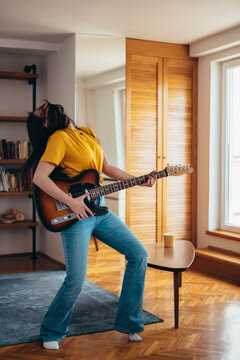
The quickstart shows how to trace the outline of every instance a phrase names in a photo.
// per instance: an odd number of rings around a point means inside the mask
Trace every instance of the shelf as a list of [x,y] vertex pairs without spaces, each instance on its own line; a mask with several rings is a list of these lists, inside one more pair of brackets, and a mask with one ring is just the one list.
[[35,227],[39,225],[39,223],[31,221],[32,220],[22,220],[24,221],[14,222],[9,224],[1,222],[0,223],[0,229],[7,228],[17,228],[22,227],[20,228],[25,227]]
[[35,79],[39,78],[39,74],[33,74],[14,72],[4,72],[0,71],[0,79],[4,79],[21,80]]
[[25,191],[19,192],[21,191],[17,191],[15,192],[0,192],[0,196],[20,196],[33,195],[33,191]]
[[0,116],[0,122],[25,122],[27,121],[27,117],[25,116],[26,117],[20,116]]
[[12,164],[25,163],[27,159],[0,159],[0,164]]

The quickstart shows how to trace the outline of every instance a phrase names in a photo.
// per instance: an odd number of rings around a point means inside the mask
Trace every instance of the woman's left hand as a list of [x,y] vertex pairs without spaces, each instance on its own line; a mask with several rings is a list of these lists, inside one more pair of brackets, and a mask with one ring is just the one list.
[[158,176],[153,174],[157,171],[155,170],[153,171],[149,174],[149,178],[147,182],[141,185],[142,186],[152,187],[156,182],[157,178],[157,177]]

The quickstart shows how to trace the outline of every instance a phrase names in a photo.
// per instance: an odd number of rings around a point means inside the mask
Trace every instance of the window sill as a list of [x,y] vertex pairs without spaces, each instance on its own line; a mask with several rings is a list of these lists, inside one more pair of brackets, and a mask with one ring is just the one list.
[[206,233],[208,235],[223,238],[236,241],[240,241],[240,233],[231,232],[222,230],[215,230],[211,231],[207,230]]

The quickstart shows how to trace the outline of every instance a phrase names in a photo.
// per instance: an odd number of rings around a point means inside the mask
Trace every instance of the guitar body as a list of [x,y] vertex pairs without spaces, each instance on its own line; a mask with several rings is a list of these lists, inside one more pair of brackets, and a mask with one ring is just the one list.
[[[34,193],[34,199],[39,217],[44,226],[50,231],[54,232],[58,232],[66,230],[78,221],[70,208],[59,202],[54,199],[43,191],[39,187],[35,186]],[[69,178],[65,177],[61,178],[53,179],[54,183],[62,190],[74,198],[81,196],[92,189],[100,187],[100,179],[99,174],[95,169],[90,169],[85,171],[73,178]],[[93,200],[87,197],[83,200],[95,216],[102,216],[108,212],[108,208],[104,206],[98,206],[95,199]]]

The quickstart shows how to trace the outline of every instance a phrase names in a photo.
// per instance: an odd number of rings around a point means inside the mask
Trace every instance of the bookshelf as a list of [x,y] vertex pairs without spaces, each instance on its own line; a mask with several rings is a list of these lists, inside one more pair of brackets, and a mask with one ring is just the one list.
[[0,228],[6,228],[4,229],[9,228],[16,228],[29,227],[29,228],[37,226],[37,223],[33,221],[29,220],[25,220],[21,221],[8,224],[4,223],[2,223]]
[[0,122],[25,122],[27,121],[27,117],[11,116],[0,116]]
[[7,192],[0,192],[0,196],[18,196],[33,195],[33,191],[16,191],[12,192],[11,191]]
[[[4,72],[0,71],[0,79],[19,80],[36,80],[38,77],[39,79],[39,74],[35,74],[36,66],[34,65],[30,66],[26,65],[24,69],[25,72],[24,73],[16,72]],[[33,71],[33,73],[27,72],[29,71]],[[35,69],[34,67],[35,66]]]
[[0,164],[22,164],[27,160],[25,159],[1,159],[0,162]]
[[[15,222],[9,224],[0,222],[0,229],[9,229],[28,228],[32,230],[32,254],[31,258],[34,262],[37,258],[36,253],[36,228],[39,224],[36,220],[36,213],[35,204],[33,198],[33,191],[29,191],[0,191],[0,197],[11,197],[18,196],[24,197],[28,196],[32,201],[32,218],[23,221]],[[17,72],[6,72],[0,71],[0,79],[2,79],[28,81],[28,84],[32,86],[32,110],[34,111],[36,108],[36,85],[39,74],[36,73],[36,65],[30,65],[32,66],[26,65],[23,73]],[[0,116],[0,122],[7,122],[11,127],[10,123],[14,125],[14,123],[26,123],[28,117],[24,116],[9,116]],[[27,160],[23,159],[16,159],[2,158],[0,161],[0,166],[5,166],[13,164],[22,164]]]

